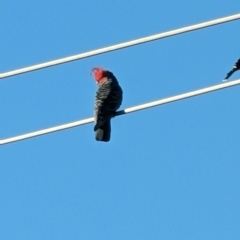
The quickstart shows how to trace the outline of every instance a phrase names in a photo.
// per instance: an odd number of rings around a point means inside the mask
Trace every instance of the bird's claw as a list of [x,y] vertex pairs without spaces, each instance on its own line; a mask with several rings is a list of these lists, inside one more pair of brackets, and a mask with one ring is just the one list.
[[115,112],[114,114],[113,112],[112,118],[114,118],[117,114],[117,112]]

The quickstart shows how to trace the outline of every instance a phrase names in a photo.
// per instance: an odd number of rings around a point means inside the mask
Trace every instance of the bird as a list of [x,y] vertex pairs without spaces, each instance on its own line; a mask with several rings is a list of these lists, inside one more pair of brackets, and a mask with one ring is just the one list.
[[94,111],[94,120],[95,124],[94,128],[96,141],[106,142],[110,141],[111,135],[111,120],[115,115],[117,110],[121,106],[123,97],[123,93],[122,89],[113,73],[101,67],[95,67],[91,69],[98,87],[95,98]]
[[224,82],[227,81],[227,80],[232,74],[238,70],[240,70],[240,59],[238,59],[236,63],[235,63],[233,67],[227,74],[224,80],[223,79]]

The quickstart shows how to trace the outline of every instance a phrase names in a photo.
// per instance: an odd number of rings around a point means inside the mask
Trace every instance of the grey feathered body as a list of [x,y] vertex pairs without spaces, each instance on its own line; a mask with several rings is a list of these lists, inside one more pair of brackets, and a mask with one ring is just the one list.
[[234,67],[238,69],[239,71],[240,69],[240,59],[237,59],[239,60],[235,63]]
[[94,129],[95,133],[95,137],[97,141],[104,141],[106,142],[110,140],[111,130],[111,119],[115,114],[117,110],[120,106],[122,102],[122,98],[123,94],[122,90],[116,78],[111,72],[107,71],[104,76],[108,78],[105,82],[98,86],[98,88],[95,99],[94,115],[95,119],[95,125]]

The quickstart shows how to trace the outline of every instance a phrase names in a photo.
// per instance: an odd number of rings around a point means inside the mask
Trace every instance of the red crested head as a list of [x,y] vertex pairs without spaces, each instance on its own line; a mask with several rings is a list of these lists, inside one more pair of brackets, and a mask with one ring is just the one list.
[[99,83],[101,79],[105,77],[104,74],[104,72],[107,70],[103,70],[105,69],[98,67],[96,67],[92,69],[92,73],[94,74],[94,77],[97,83]]

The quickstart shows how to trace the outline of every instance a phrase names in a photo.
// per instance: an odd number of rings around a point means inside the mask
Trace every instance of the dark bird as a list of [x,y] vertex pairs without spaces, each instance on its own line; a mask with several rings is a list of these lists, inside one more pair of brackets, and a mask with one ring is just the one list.
[[227,81],[227,80],[232,74],[238,70],[240,70],[240,59],[238,59],[237,62],[236,62],[231,70],[231,71],[228,72],[224,80],[222,81]]
[[98,86],[98,89],[96,93],[94,111],[95,127],[94,125],[95,137],[96,141],[102,141],[107,142],[110,140],[111,132],[111,120],[115,115],[117,110],[120,106],[122,102],[123,94],[122,88],[120,86],[116,78],[113,73],[109,71],[102,68],[93,68],[92,71],[94,75],[95,80]]

